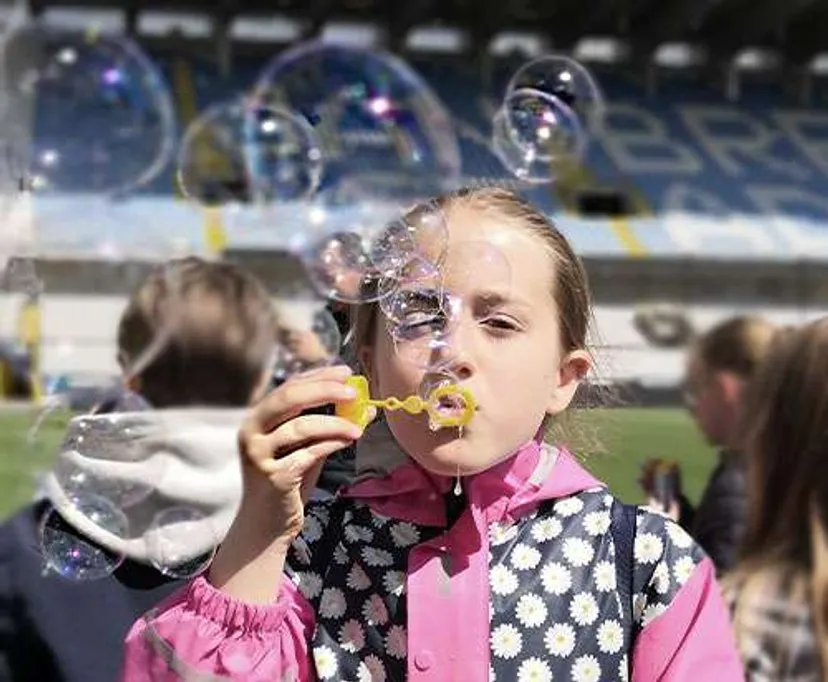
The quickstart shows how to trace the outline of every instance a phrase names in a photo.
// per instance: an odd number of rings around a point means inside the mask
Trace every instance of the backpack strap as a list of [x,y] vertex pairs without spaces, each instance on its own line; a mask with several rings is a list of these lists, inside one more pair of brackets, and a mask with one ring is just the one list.
[[615,550],[616,588],[621,604],[622,627],[625,639],[625,647],[628,652],[628,664],[632,665],[632,652],[635,640],[636,631],[633,614],[634,547],[636,531],[637,506],[624,504],[614,499],[611,511],[611,524],[610,528]]

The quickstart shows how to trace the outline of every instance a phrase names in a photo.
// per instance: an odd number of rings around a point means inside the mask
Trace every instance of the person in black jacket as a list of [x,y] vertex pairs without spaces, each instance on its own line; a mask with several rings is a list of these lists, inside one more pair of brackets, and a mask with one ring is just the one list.
[[[237,449],[237,432],[247,405],[262,395],[271,382],[273,350],[279,328],[269,294],[257,280],[236,266],[190,258],[174,262],[150,276],[132,297],[120,321],[118,332],[119,359],[124,369],[131,368],[151,340],[163,329],[167,336],[152,360],[125,380],[127,390],[105,400],[95,415],[73,418],[51,473],[43,481],[44,498],[21,510],[0,527],[0,679],[4,682],[115,682],[120,671],[123,641],[132,622],[185,582],[186,576],[164,551],[152,520],[159,510],[176,506],[197,509],[197,518],[177,540],[175,551],[179,561],[196,565],[208,560],[236,514],[241,492],[241,475]],[[62,567],[41,547],[40,526],[46,514],[59,522],[70,542],[81,542],[124,560],[115,571],[98,580],[69,580],[58,573]],[[97,526],[78,499],[74,483],[98,476],[113,490],[119,485],[144,485],[153,493],[123,509],[129,525],[129,533],[116,537]],[[130,426],[129,448],[85,448],[77,437],[88,426],[106,430],[114,419]],[[137,393],[153,409],[139,410],[133,397]],[[333,487],[342,484],[341,477],[330,482]]]
[[[681,524],[708,553],[720,573],[725,573],[734,566],[738,558],[747,516],[746,473],[741,444],[741,429],[743,394],[746,384],[762,361],[775,333],[775,327],[761,317],[746,316],[732,318],[714,327],[695,341],[689,352],[685,393],[686,403],[698,426],[709,442],[720,449],[718,462],[695,509],[677,485],[674,504],[666,511]],[[653,506],[663,506],[653,499],[653,490],[645,483]]]

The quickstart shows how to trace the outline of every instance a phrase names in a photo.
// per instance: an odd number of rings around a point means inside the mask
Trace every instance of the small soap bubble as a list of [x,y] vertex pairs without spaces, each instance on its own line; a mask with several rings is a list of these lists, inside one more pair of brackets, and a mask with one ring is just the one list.
[[[202,512],[194,508],[176,506],[164,509],[156,515],[147,530],[146,537],[152,564],[160,572],[168,577],[182,579],[194,577],[208,568],[217,551],[218,539],[211,525]],[[194,539],[209,547],[206,552],[194,557],[188,549],[192,546]]]
[[530,183],[548,183],[561,177],[576,164],[580,162],[586,149],[587,135],[578,117],[569,107],[556,97],[535,89],[523,88],[511,92],[506,98],[501,109],[494,118],[492,140],[493,149],[507,169],[520,180]]
[[364,239],[359,234],[352,232],[340,232],[324,237],[304,253],[304,261],[309,278],[319,293],[326,298],[348,303],[365,303],[377,300],[380,296],[379,284],[384,276],[369,256]]
[[[110,551],[82,535],[69,524],[54,508],[50,507],[44,514],[40,523],[40,543],[46,571],[51,570],[65,578],[78,581],[88,581],[102,579],[112,574],[124,562],[124,555]],[[80,498],[70,498],[70,505],[77,513],[102,530],[116,537],[126,537],[128,530],[128,523],[124,513],[106,499],[93,495]]]
[[331,364],[337,359],[342,341],[339,328],[333,315],[324,307],[314,312],[308,323],[298,324],[283,319],[280,324],[281,330],[279,342],[276,353],[276,359],[273,373],[278,380],[282,381],[295,374]]
[[596,80],[585,66],[570,57],[554,54],[542,56],[526,63],[515,72],[507,87],[506,94],[507,98],[516,91],[526,89],[538,91],[554,98],[574,113],[583,129],[590,135],[595,134],[600,130],[606,113],[606,103],[602,92]]

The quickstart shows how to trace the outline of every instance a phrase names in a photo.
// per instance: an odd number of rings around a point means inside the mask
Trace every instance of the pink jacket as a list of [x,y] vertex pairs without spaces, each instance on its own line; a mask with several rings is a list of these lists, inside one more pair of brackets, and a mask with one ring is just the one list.
[[[336,500],[310,505],[302,535],[294,543],[279,598],[270,606],[252,606],[228,598],[200,577],[135,624],[127,639],[122,682],[234,679],[246,682],[325,679],[382,682],[389,680],[483,682],[487,680],[626,680],[631,662],[633,682],[694,680],[741,681],[744,677],[711,562],[677,525],[644,509],[638,513],[633,578],[633,624],[625,626],[616,586],[609,509],[613,498],[570,454],[532,442],[502,464],[465,481],[466,501],[457,520],[446,530],[446,499],[451,503],[451,481],[430,476],[414,465],[404,466],[385,478],[361,482]],[[632,631],[635,645],[628,651],[625,638]]]

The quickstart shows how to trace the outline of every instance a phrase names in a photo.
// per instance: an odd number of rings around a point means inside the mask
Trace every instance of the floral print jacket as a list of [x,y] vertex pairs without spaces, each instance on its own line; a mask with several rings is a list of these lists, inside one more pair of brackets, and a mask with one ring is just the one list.
[[361,483],[336,499],[309,505],[303,532],[294,543],[278,599],[270,606],[255,606],[232,600],[200,577],[137,623],[127,639],[123,682],[181,680],[300,681],[311,680],[460,682],[571,680],[575,682],[709,680],[735,682],[745,679],[710,560],[679,526],[653,512],[638,510],[633,551],[632,604],[623,604],[616,584],[615,549],[610,528],[613,497],[565,451],[531,442],[504,463],[466,480],[462,506],[451,520],[451,481],[435,479],[412,464],[386,477]]

